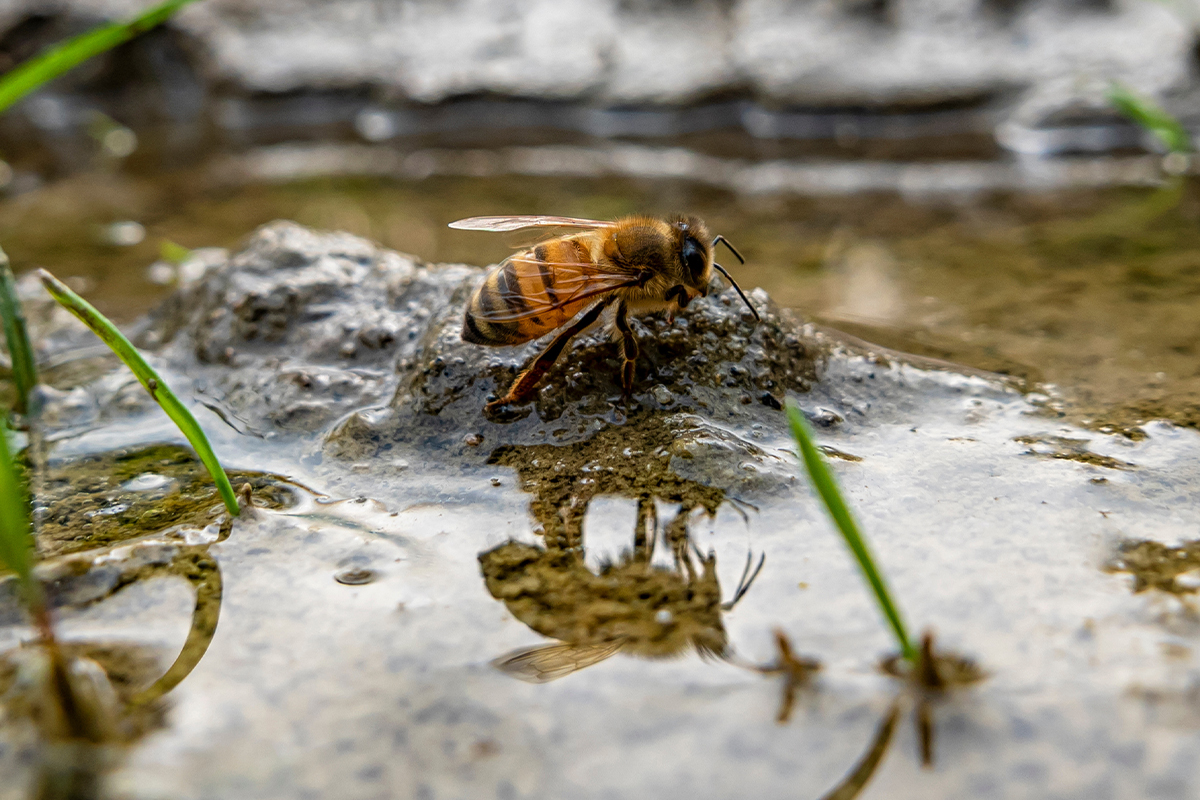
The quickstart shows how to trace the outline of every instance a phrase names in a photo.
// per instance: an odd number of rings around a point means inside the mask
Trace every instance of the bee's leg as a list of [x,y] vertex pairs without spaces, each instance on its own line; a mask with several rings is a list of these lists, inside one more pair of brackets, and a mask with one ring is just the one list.
[[635,364],[639,351],[636,338],[628,322],[628,310],[625,303],[621,302],[617,309],[614,321],[616,327],[622,338],[622,352],[624,360],[622,374],[622,384],[624,392],[627,397],[631,395],[632,391]]
[[548,370],[557,360],[570,339],[596,322],[608,302],[600,302],[587,311],[574,323],[560,332],[550,344],[517,378],[505,396],[487,404],[486,410],[495,410],[509,404],[520,405],[530,401],[537,384]]
[[677,570],[686,570],[688,581],[693,583],[696,578],[695,570],[688,549],[691,542],[688,527],[688,521],[693,508],[684,506],[666,526],[664,530],[664,539],[671,546],[675,565]]
[[641,497],[638,501],[634,540],[634,560],[648,564],[652,559],[658,534],[657,510],[652,497]]

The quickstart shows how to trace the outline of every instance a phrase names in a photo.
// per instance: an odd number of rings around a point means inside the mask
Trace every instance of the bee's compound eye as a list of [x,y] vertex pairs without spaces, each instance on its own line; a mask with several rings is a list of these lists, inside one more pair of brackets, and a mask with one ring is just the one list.
[[707,266],[704,247],[698,241],[691,237],[687,237],[684,241],[681,253],[681,259],[693,280],[698,282],[704,274]]

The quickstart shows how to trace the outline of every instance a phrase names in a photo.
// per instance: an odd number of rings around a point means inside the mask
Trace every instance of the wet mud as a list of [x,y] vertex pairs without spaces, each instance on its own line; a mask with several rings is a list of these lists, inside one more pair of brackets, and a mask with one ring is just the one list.
[[[209,536],[213,540],[228,517],[208,473],[190,450],[176,445],[162,445],[143,448],[132,448],[51,461],[42,481],[35,512],[40,553],[47,557],[107,546],[155,533],[166,533],[179,539]],[[274,476],[233,470],[228,476],[234,485],[250,484],[256,499],[266,507],[284,508],[294,503],[293,489]]]
[[1127,540],[1119,544],[1113,557],[1105,566],[1112,572],[1129,573],[1133,578],[1133,592],[1138,593],[1153,589],[1177,595],[1188,595],[1200,590],[1200,575],[1184,577],[1200,569],[1200,542],[1190,541],[1173,546],[1155,541],[1141,541]]

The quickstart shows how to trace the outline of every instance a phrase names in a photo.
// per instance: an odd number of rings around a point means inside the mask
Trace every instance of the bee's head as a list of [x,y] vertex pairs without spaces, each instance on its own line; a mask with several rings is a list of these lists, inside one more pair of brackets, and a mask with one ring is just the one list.
[[708,229],[702,221],[692,216],[679,216],[673,220],[677,235],[682,276],[687,287],[692,290],[689,295],[706,295],[708,284],[711,278],[713,256]]
[[727,278],[757,320],[760,316],[735,281],[724,268],[714,262],[713,249],[718,242],[723,242],[738,259],[744,263],[741,255],[720,235],[710,241],[708,227],[698,218],[690,216],[678,216],[671,221],[677,232],[683,277],[687,287],[676,287],[669,296],[675,296],[680,307],[684,307],[696,296],[705,296],[714,268]]

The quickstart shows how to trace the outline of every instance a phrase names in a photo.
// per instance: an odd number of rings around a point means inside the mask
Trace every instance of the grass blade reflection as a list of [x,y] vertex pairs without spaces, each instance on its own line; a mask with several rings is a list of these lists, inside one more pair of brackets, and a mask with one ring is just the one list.
[[860,760],[842,782],[821,798],[821,800],[853,800],[858,797],[872,777],[886,753],[899,717],[900,706],[898,698],[893,701],[884,717],[881,721],[867,750]]

